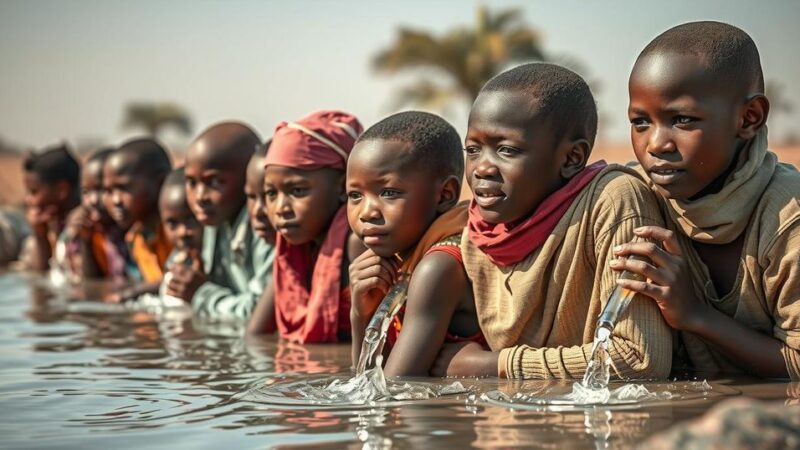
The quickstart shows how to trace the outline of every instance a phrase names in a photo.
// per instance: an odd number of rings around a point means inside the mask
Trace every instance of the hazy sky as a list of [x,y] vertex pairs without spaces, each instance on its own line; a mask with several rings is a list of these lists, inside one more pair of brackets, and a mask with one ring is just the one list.
[[[259,1],[89,1],[0,0],[0,138],[21,146],[40,146],[64,139],[116,142],[137,132],[121,129],[123,105],[132,100],[166,100],[180,103],[192,113],[196,131],[215,121],[234,118],[250,123],[266,138],[279,120],[297,118],[317,108],[339,108],[357,114],[367,126],[390,112],[392,95],[403,80],[372,74],[369,58],[393,41],[398,25],[440,32],[457,25],[474,23],[477,1],[313,1],[309,0]],[[604,119],[600,131],[608,140],[628,140],[627,77],[636,55],[651,38],[673,25],[692,20],[719,20],[735,24],[751,34],[759,47],[767,80],[782,82],[787,98],[800,110],[800,2],[790,1],[554,1],[484,1],[491,8],[521,7],[528,23],[541,31],[545,50],[579,60],[600,89],[595,96]],[[777,114],[771,124],[772,135],[800,134],[799,112]],[[463,134],[466,119],[462,109],[448,117]],[[181,147],[189,138],[168,135],[167,142]]]

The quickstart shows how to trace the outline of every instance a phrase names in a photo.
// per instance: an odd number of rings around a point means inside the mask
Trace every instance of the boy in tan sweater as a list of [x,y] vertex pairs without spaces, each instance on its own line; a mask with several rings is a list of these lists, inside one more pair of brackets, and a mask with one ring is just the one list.
[[[436,375],[495,375],[518,378],[581,378],[587,368],[597,318],[615,285],[617,276],[607,263],[615,246],[632,241],[635,227],[663,224],[654,196],[634,172],[619,166],[606,166],[604,162],[586,166],[596,133],[598,111],[588,85],[576,74],[559,66],[537,63],[524,65],[496,76],[483,87],[471,110],[466,141],[466,177],[475,198],[470,206],[468,225],[461,242],[464,265],[472,287],[480,325],[490,348],[488,352],[475,343],[447,344],[440,353],[433,370]],[[672,336],[654,303],[636,297],[614,330],[609,351],[616,378],[664,378],[671,368]]]
[[637,235],[663,242],[663,250],[652,244],[624,245],[617,255],[644,254],[652,260],[652,265],[630,261],[614,263],[614,269],[628,269],[650,278],[650,282],[619,282],[625,286],[653,298],[669,324],[680,331],[690,366],[700,372],[745,371],[761,376],[800,379],[800,200],[800,175],[793,166],[778,163],[775,155],[767,149],[766,122],[769,110],[758,51],[748,34],[733,26],[716,22],[697,22],[676,26],[657,37],[640,53],[629,80],[631,135],[640,171],[661,200],[668,227],[648,227],[637,231]]

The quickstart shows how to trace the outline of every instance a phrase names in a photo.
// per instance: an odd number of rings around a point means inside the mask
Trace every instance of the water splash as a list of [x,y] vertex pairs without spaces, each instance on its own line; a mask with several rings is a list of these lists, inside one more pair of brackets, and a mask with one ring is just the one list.
[[388,330],[392,320],[405,302],[408,285],[407,278],[401,278],[387,293],[366,328],[355,376],[351,377],[325,377],[315,382],[303,381],[286,385],[270,386],[266,393],[267,402],[282,403],[281,397],[316,405],[372,405],[379,402],[428,399],[469,392],[459,381],[445,385],[426,382],[387,380],[382,369],[383,350]]

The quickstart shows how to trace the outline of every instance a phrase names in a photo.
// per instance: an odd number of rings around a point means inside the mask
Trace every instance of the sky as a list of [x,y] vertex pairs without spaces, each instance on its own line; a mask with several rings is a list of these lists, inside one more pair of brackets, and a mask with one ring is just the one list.
[[[800,51],[800,2],[789,0],[762,2],[736,0],[648,2],[618,1],[452,1],[438,0],[376,1],[361,0],[221,1],[185,0],[157,1],[87,0],[0,0],[0,139],[21,147],[38,147],[64,140],[74,143],[115,144],[141,131],[121,128],[124,106],[131,101],[172,101],[184,106],[191,114],[196,132],[216,121],[234,119],[250,124],[266,139],[279,121],[297,119],[316,109],[337,108],[356,114],[366,126],[393,112],[393,95],[410,77],[392,77],[372,72],[370,58],[393,42],[399,26],[423,29],[438,35],[453,27],[474,24],[477,5],[484,4],[493,10],[521,8],[526,22],[541,33],[544,49],[550,54],[579,61],[594,89],[601,115],[601,140],[626,143],[630,137],[627,116],[627,78],[637,54],[654,36],[676,24],[698,20],[721,20],[746,30],[759,46],[766,79],[783,85],[785,98],[794,105],[793,113],[775,112],[770,120],[770,134],[775,138],[800,133]],[[463,136],[466,126],[466,106],[446,115]],[[169,133],[163,138],[173,149],[185,146],[192,137]]]

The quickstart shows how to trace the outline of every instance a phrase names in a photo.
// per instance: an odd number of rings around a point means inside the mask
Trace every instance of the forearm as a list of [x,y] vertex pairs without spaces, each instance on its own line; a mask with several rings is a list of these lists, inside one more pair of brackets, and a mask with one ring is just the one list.
[[256,335],[273,334],[277,328],[276,324],[274,298],[274,290],[270,282],[264,289],[264,291],[253,312],[247,327],[247,335]]
[[79,241],[79,256],[81,259],[81,267],[82,277],[85,279],[101,278],[104,274],[102,274],[96,261],[93,253],[91,243],[85,239],[80,238]]
[[42,236],[37,234],[34,239],[34,248],[31,254],[31,259],[30,264],[32,269],[37,271],[44,272],[49,268],[49,262],[52,256],[52,252],[49,241],[46,235]]
[[351,312],[350,318],[351,324],[351,358],[353,367],[357,366],[360,356],[361,348],[364,338],[367,322],[356,313]]
[[260,294],[248,291],[237,294],[229,288],[207,281],[200,286],[195,292],[191,300],[194,311],[199,314],[204,315],[218,319],[237,319],[235,320],[247,319],[251,316]]
[[785,378],[789,376],[786,365],[786,361],[781,352],[784,345],[782,341],[749,328],[710,306],[685,331],[691,332],[738,364],[747,371],[758,376],[773,378]]

